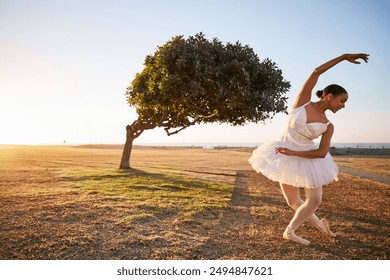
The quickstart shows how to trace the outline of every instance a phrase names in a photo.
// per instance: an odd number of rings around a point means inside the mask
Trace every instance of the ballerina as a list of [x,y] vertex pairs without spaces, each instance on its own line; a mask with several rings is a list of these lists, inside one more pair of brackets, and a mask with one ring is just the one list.
[[[345,60],[356,64],[360,64],[359,58],[368,63],[368,54],[362,53],[358,54],[344,54],[329,61],[316,68],[307,79],[299,93],[289,115],[287,125],[279,141],[273,141],[262,145],[254,151],[248,161],[256,171],[263,174],[271,180],[279,182],[284,197],[288,205],[295,211],[294,215],[283,234],[283,238],[304,245],[309,245],[310,241],[296,235],[295,231],[307,220],[326,235],[330,237],[336,237],[331,230],[327,219],[320,219],[314,214],[322,200],[322,187],[338,179],[338,167],[333,160],[329,152],[331,140],[334,130],[334,125],[330,123],[325,113],[328,109],[334,113],[344,108],[349,96],[344,88],[334,83],[315,93],[320,100],[316,102],[311,102],[312,92],[321,74]],[[305,188],[305,201],[300,196],[299,188]],[[313,140],[321,136],[320,145],[316,147]]]

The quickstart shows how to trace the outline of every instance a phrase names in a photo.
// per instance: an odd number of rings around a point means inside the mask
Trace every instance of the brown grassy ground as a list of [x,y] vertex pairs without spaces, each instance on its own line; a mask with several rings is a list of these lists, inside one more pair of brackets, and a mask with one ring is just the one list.
[[[320,217],[327,216],[338,236],[333,239],[327,238],[307,223],[299,229],[299,234],[313,242],[310,246],[305,247],[283,240],[281,235],[293,213],[284,202],[277,183],[272,182],[251,170],[247,163],[249,153],[237,150],[170,149],[136,149],[133,153],[133,171],[118,173],[117,169],[121,151],[106,149],[81,149],[69,147],[34,147],[0,146],[0,259],[232,259],[389,259],[390,253],[389,201],[390,185],[341,173],[340,180],[326,187],[322,204],[317,212]],[[229,200],[224,204],[215,197],[205,205],[205,197],[180,197],[192,201],[194,205],[169,203],[157,206],[165,197],[181,192],[181,187],[195,184],[202,193],[200,181],[209,184],[216,183],[231,186]],[[120,196],[113,191],[136,178],[166,180],[158,186],[168,188],[158,200],[136,199],[130,196]],[[379,158],[374,161],[357,158],[335,158],[342,165],[369,173],[373,173],[368,165],[375,165],[375,171],[382,170],[378,175],[388,177],[390,158]],[[151,198],[157,194],[155,186],[137,185],[139,189],[144,189]],[[108,184],[113,192],[102,191]]]

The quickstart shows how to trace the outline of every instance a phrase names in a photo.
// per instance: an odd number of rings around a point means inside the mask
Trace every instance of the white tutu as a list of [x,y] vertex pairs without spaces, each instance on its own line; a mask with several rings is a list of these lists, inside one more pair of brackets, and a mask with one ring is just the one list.
[[275,154],[275,147],[287,147],[282,143],[284,142],[277,141],[264,144],[252,152],[252,155],[249,159],[249,163],[252,165],[253,169],[269,178],[270,180],[298,187],[314,188],[323,186],[338,180],[338,175],[339,169],[329,153],[323,158],[311,159],[293,156],[288,156],[281,154]]
[[338,180],[338,175],[339,169],[329,153],[323,158],[318,158],[312,159],[295,156],[288,156],[280,153],[275,154],[275,147],[283,147],[298,151],[306,151],[316,149],[312,139],[317,138],[325,132],[329,123],[325,124],[320,123],[306,124],[306,111],[304,106],[294,109],[290,115],[287,127],[281,141],[275,141],[266,143],[254,150],[248,161],[256,171],[263,174],[271,180],[297,187],[314,188],[323,186]]

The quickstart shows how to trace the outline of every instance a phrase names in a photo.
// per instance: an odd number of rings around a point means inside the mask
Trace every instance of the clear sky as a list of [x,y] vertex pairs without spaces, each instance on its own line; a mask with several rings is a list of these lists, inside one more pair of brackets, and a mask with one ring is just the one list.
[[[68,143],[125,143],[125,126],[136,119],[135,110],[127,105],[124,94],[125,90],[137,72],[142,70],[145,56],[154,52],[157,47],[177,35],[187,36],[202,32],[210,39],[216,37],[225,42],[239,41],[252,47],[262,60],[267,57],[276,62],[285,77],[292,85],[289,95],[289,109],[301,85],[315,67],[332,58],[347,52],[365,52],[370,54],[370,63],[357,65],[344,62],[331,69],[321,77],[316,89],[321,89],[331,83],[338,83],[348,90],[350,97],[345,109],[336,114],[328,113],[328,118],[336,125],[332,142],[390,142],[390,92],[388,83],[390,79],[390,0],[384,0],[298,0],[294,1],[284,0],[265,1],[261,0],[160,0],[128,1],[108,0],[103,1],[81,0],[0,0],[0,144],[61,144],[64,140]],[[273,120],[264,124],[251,124],[241,127],[234,127],[226,125],[203,125],[190,127],[176,135],[168,137],[162,129],[146,131],[137,139],[135,143],[218,143],[223,142],[260,143],[278,137],[282,131],[286,120],[286,114],[278,114]]]

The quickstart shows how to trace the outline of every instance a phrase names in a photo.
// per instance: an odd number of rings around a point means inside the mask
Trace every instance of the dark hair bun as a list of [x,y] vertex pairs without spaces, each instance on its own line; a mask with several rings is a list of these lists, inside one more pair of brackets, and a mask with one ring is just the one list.
[[323,95],[323,90],[319,90],[316,92],[316,96],[321,99]]

